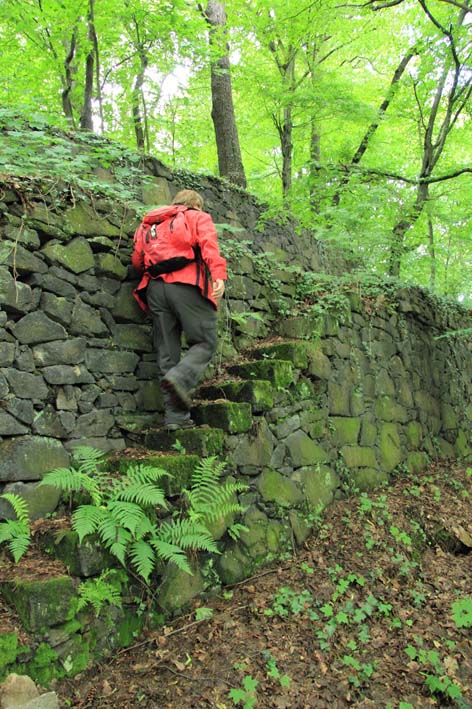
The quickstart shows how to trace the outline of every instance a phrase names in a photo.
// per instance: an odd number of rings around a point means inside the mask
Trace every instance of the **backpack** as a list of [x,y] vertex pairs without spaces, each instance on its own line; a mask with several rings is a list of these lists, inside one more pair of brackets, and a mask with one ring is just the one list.
[[183,268],[191,263],[196,262],[197,258],[190,231],[185,218],[186,207],[179,204],[174,206],[156,209],[145,215],[138,234],[141,239],[141,247],[143,251],[145,268],[153,278],[165,273],[169,273]]
[[153,210],[145,215],[141,224],[135,235],[135,243],[139,242],[143,253],[145,269],[153,279],[160,275],[177,271],[192,263],[196,264],[196,285],[200,286],[201,270],[203,274],[203,295],[207,297],[209,289],[209,271],[207,265],[203,259],[199,245],[193,242],[193,238],[185,217],[185,212],[191,208],[181,205],[173,205]]

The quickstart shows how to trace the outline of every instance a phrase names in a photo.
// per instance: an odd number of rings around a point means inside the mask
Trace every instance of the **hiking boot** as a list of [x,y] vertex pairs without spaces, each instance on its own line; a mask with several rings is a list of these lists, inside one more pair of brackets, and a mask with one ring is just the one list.
[[168,392],[171,397],[174,404],[178,407],[184,410],[189,410],[192,405],[192,400],[183,387],[173,380],[166,377],[161,380],[161,385],[164,390]]
[[165,430],[170,432],[184,429],[188,429],[193,428],[196,426],[195,422],[191,419],[187,419],[179,423],[169,423],[164,425]]

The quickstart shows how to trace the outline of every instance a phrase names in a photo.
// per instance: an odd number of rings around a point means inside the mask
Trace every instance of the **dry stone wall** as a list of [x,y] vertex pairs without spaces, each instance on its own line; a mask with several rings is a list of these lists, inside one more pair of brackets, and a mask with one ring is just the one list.
[[[291,387],[280,387],[272,409],[261,414],[252,431],[229,440],[227,454],[241,474],[266,474],[260,486],[261,495],[276,473],[289,479],[307,476],[306,467],[325,464],[338,481],[348,470],[357,486],[366,486],[387,477],[397,466],[421,467],[431,455],[464,455],[469,449],[472,415],[470,342],[461,338],[436,338],[471,321],[457,308],[441,309],[423,292],[415,289],[399,291],[393,298],[370,297],[367,301],[353,290],[343,308],[326,316],[280,315],[290,306],[295,289],[293,263],[304,269],[337,273],[349,266],[291,223],[267,222],[259,229],[262,207],[251,197],[215,179],[175,176],[158,162],[150,159],[146,167],[152,178],[143,191],[143,210],[168,201],[183,186],[199,188],[216,223],[229,225],[221,237],[222,248],[236,242],[250,242],[250,249],[232,260],[226,302],[220,313],[222,359],[228,358],[258,339],[273,335],[317,342],[308,370],[299,370]],[[0,233],[2,241],[0,282],[0,485],[29,497],[33,518],[56,503],[40,501],[36,483],[48,469],[68,464],[70,449],[79,442],[118,451],[136,439],[141,428],[161,421],[161,404],[151,326],[130,296],[135,283],[129,271],[132,237],[141,214],[106,200],[64,197],[64,190],[42,194],[39,189],[27,193],[6,183],[0,196]],[[270,251],[273,271],[264,273],[259,260]]]

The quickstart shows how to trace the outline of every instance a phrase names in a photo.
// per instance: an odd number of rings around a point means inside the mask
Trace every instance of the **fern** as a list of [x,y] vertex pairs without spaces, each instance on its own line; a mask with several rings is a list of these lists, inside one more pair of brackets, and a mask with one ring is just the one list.
[[216,462],[216,457],[212,456],[200,461],[195,469],[190,490],[184,491],[190,508],[188,512],[190,519],[208,524],[216,521],[222,517],[238,514],[242,511],[242,507],[237,501],[236,494],[247,489],[248,486],[241,483],[226,480],[222,485],[219,479],[224,468],[224,463]]
[[31,537],[28,507],[25,499],[18,495],[11,493],[4,493],[0,497],[8,501],[11,505],[16,515],[17,520],[7,520],[0,523],[0,543],[7,543],[9,550],[16,564],[20,560],[27,550],[31,541]]
[[85,491],[89,494],[93,504],[99,506],[102,502],[102,494],[100,490],[98,482],[87,474],[72,468],[57,468],[45,474],[42,479],[39,485],[49,485],[58,488],[67,493],[76,493],[81,491]]
[[173,562],[179,569],[193,576],[193,573],[187,559],[186,553],[178,546],[157,538],[152,538],[150,543],[157,553],[158,557],[162,558],[163,560]]
[[89,579],[81,583],[77,590],[79,597],[77,608],[80,611],[89,604],[92,606],[97,617],[105,603],[122,608],[122,599],[119,591],[114,584],[106,581],[110,572],[106,571],[98,577],[94,579]]

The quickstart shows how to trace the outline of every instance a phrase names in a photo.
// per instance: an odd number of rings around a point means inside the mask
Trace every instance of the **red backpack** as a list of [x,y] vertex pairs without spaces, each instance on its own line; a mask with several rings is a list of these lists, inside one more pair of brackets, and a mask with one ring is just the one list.
[[149,274],[154,278],[164,273],[169,273],[180,269],[197,260],[197,256],[191,233],[185,218],[185,213],[188,208],[182,205],[174,205],[158,208],[146,214],[135,236],[135,242],[139,242],[144,256],[144,265]]

